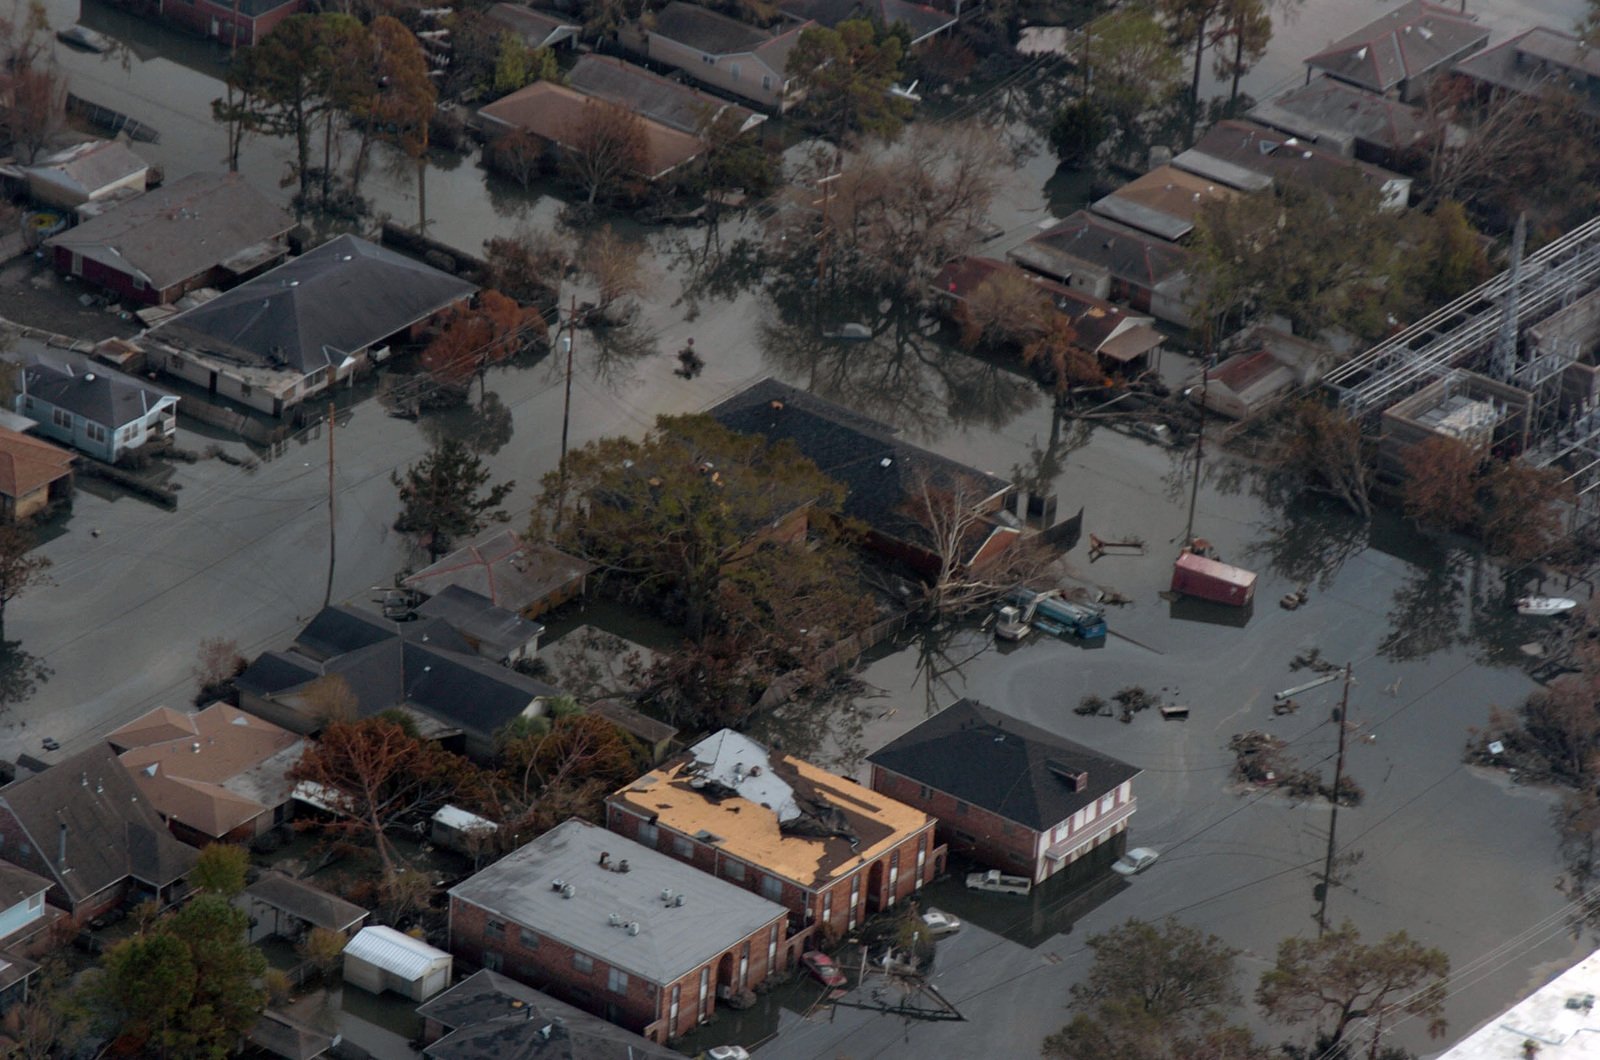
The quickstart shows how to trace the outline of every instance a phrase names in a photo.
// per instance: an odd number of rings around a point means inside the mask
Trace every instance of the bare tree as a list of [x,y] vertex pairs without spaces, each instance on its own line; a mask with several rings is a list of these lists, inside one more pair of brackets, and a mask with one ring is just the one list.
[[562,130],[559,139],[565,149],[562,159],[563,168],[586,194],[586,203],[592,207],[598,198],[622,195],[630,183],[648,175],[649,153],[645,127],[637,115],[614,104],[598,100],[588,100],[578,115]]
[[579,259],[581,269],[595,282],[598,297],[596,305],[597,312],[604,322],[619,322],[631,316],[630,299],[644,292],[647,282],[647,270],[642,258],[643,244],[619,236],[609,224],[590,235],[583,243]]
[[[925,608],[935,616],[960,615],[989,608],[1006,591],[1040,574],[1050,564],[1049,550],[1035,539],[998,523],[982,505],[991,491],[977,481],[964,476],[951,480],[936,480],[932,475],[922,474],[908,492],[905,513],[918,523],[937,565],[928,575],[924,599]],[[986,562],[974,564],[981,556]]]

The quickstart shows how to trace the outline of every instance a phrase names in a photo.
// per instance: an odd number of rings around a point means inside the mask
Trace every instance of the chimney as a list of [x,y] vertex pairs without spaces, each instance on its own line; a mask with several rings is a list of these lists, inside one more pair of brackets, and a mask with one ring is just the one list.
[[602,852],[599,857],[598,863],[601,868],[609,868],[609,861],[610,857],[609,852]]

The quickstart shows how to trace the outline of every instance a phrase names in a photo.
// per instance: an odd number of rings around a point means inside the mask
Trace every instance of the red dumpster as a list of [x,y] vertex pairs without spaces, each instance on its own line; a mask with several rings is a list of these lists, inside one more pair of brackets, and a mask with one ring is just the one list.
[[1246,606],[1252,603],[1256,579],[1256,573],[1185,551],[1180,554],[1175,564],[1171,587],[1172,591],[1230,605]]

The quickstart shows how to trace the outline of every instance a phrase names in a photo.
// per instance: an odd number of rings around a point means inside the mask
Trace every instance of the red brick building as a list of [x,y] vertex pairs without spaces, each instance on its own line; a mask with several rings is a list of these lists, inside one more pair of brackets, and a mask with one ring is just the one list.
[[304,0],[183,0],[158,0],[160,18],[195,33],[232,45],[249,46],[257,43],[283,21],[304,9]]
[[571,819],[450,890],[450,949],[462,962],[507,975],[658,1042],[675,1039],[710,1017],[718,999],[748,995],[782,965],[789,919],[784,908],[582,820]]
[[1137,806],[1131,787],[1139,769],[971,700],[959,701],[870,756],[872,789],[938,817],[940,838],[953,850],[985,864],[1041,882],[1124,833]]
[[796,935],[813,927],[834,939],[855,928],[868,914],[890,908],[916,892],[937,873],[945,852],[936,846],[934,817],[788,755],[775,753],[726,728],[701,741],[676,760],[624,787],[608,799],[607,819],[610,829],[787,907],[793,915]]

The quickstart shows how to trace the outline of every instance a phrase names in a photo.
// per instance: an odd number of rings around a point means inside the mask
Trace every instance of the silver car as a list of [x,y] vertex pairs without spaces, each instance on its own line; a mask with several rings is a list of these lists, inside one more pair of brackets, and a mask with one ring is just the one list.
[[1151,848],[1140,847],[1129,850],[1111,866],[1113,871],[1123,876],[1133,876],[1143,871],[1155,862],[1159,856],[1158,851]]

